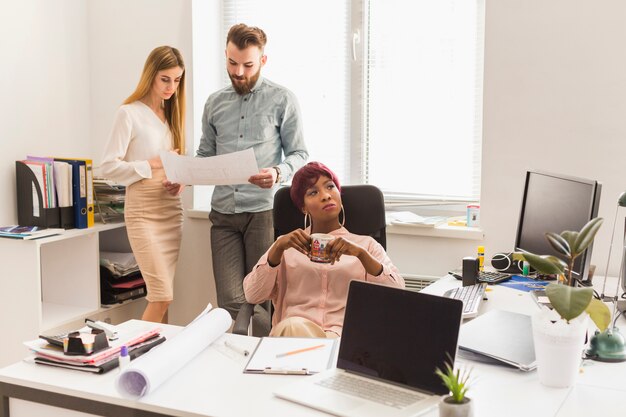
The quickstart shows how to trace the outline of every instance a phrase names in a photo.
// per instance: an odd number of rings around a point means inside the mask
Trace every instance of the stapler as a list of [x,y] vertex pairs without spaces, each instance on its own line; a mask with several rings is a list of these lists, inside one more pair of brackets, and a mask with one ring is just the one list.
[[114,340],[118,339],[118,333],[116,329],[113,325],[100,321],[96,321],[89,319],[84,319],[87,326],[93,329],[96,329],[104,331],[106,335],[109,340]]

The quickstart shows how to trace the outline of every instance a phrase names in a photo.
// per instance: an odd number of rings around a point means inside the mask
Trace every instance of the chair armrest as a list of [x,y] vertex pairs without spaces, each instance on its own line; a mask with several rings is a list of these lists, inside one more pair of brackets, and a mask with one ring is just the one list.
[[246,335],[250,334],[248,332],[250,324],[250,321],[254,312],[254,304],[245,303],[241,305],[241,306],[236,317],[232,332],[235,334]]

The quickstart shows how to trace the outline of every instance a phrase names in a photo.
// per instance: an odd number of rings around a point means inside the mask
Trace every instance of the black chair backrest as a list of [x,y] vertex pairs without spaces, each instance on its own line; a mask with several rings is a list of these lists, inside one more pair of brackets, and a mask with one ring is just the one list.
[[[345,224],[346,229],[355,234],[372,236],[386,250],[386,230],[384,198],[382,193],[376,186],[365,184],[363,185],[347,185],[341,187],[341,195],[346,217]],[[282,235],[304,227],[304,215],[293,203],[289,195],[290,187],[283,187],[278,190],[274,197],[273,218],[275,239]],[[342,214],[340,214],[340,222],[342,219]]]

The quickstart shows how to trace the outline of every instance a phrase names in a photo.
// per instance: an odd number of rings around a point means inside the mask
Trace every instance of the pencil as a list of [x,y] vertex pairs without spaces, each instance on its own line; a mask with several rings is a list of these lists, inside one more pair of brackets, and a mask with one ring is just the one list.
[[324,347],[325,345],[323,344],[319,344],[321,345],[317,345],[305,348],[295,350],[283,353],[277,354],[276,357],[277,358],[283,357],[300,353],[313,350]]

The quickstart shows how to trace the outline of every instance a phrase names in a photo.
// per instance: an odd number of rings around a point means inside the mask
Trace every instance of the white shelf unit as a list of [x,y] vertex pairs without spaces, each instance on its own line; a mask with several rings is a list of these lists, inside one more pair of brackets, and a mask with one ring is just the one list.
[[2,271],[0,275],[0,290],[3,300],[0,304],[0,331],[3,336],[0,346],[0,366],[17,361],[25,356],[26,350],[22,342],[36,338],[39,334],[83,321],[87,317],[92,317],[117,306],[102,308],[100,304],[99,254],[101,250],[118,251],[130,251],[124,223],[114,224],[96,224],[93,228],[68,230],[60,235],[33,240],[0,239],[0,252],[2,256]]

